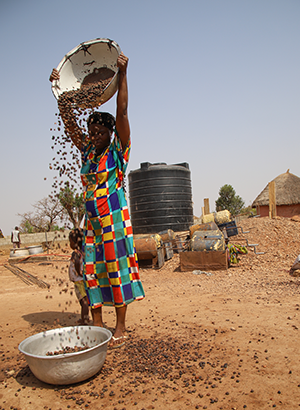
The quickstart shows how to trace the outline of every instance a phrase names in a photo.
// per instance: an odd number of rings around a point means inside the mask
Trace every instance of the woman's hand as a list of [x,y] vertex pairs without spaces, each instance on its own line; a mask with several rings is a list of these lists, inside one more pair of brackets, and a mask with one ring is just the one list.
[[58,70],[54,68],[52,71],[51,75],[50,76],[49,81],[52,82],[55,80],[59,80],[60,78],[60,76]]
[[122,53],[118,56],[117,63],[117,67],[118,67],[120,72],[126,72],[128,64],[128,57],[127,57],[121,52]]

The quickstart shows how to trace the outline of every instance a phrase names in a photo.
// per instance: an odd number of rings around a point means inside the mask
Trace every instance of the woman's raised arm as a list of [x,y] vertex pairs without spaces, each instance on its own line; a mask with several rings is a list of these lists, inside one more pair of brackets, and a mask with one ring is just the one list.
[[124,149],[130,137],[130,129],[128,117],[128,95],[127,74],[128,58],[122,52],[118,58],[117,63],[119,70],[119,78],[117,100],[116,125],[116,129],[118,133],[119,137],[121,141],[122,147]]

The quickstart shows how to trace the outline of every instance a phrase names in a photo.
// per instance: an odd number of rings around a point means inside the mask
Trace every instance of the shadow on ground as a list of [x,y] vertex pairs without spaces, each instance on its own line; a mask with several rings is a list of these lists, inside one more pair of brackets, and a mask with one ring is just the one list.
[[80,314],[62,312],[54,311],[48,311],[44,312],[40,312],[24,315],[21,317],[32,325],[42,325],[46,326],[49,325],[52,327],[54,325],[70,326],[77,325],[80,318]]

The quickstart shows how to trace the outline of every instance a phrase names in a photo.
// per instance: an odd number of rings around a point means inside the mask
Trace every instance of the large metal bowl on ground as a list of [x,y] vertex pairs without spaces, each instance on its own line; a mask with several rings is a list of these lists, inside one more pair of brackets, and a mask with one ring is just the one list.
[[108,101],[115,93],[118,87],[118,73],[117,60],[121,51],[119,46],[116,42],[106,38],[100,38],[83,42],[66,54],[57,67],[57,69],[60,75],[60,79],[53,81],[52,88],[54,96],[58,99],[61,94],[67,91],[78,90],[81,88],[82,84],[93,83],[100,79],[104,80],[113,76],[109,84],[108,84],[99,98],[94,104],[95,107]]
[[42,245],[35,245],[33,246],[28,246],[27,248],[29,252],[30,255],[38,254],[43,253],[43,249]]
[[11,258],[16,257],[25,257],[29,256],[29,250],[26,248],[18,248],[14,249],[11,249],[10,252],[10,256]]
[[[27,362],[32,372],[37,378],[46,383],[58,385],[64,385],[76,383],[83,381],[93,376],[101,369],[106,357],[108,344],[112,336],[111,332],[104,328],[93,326],[74,326],[49,330],[29,337],[20,343],[19,349],[25,356]],[[55,355],[47,355],[48,352],[52,353],[60,351],[65,348],[79,348],[87,345],[88,349],[71,353],[67,353]]]

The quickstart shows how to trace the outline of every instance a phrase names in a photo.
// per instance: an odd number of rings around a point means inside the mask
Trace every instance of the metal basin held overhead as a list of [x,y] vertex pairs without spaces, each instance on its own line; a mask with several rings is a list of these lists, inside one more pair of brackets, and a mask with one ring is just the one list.
[[57,69],[60,75],[60,79],[53,81],[52,89],[54,96],[58,99],[61,94],[68,91],[79,90],[84,85],[95,83],[100,80],[105,80],[110,79],[110,81],[100,96],[94,102],[94,108],[106,102],[114,95],[117,90],[118,83],[118,74],[117,59],[121,51],[119,46],[116,42],[106,38],[98,38],[90,41],[83,42],[66,54],[57,67]]

